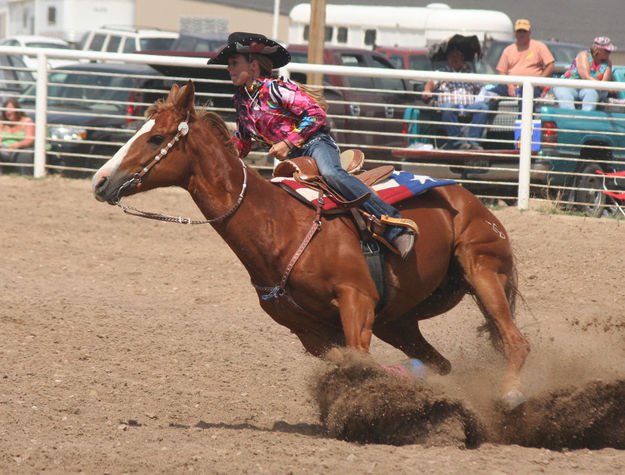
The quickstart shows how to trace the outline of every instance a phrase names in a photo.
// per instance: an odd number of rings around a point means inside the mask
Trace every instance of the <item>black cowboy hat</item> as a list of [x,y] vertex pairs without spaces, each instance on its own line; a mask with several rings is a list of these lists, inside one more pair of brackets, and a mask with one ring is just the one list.
[[255,53],[267,56],[272,62],[274,68],[279,68],[284,66],[290,62],[291,58],[289,52],[281,45],[273,40],[266,38],[264,35],[255,33],[235,32],[229,35],[227,44],[221,48],[217,55],[209,60],[207,64],[221,64],[226,65],[229,57],[236,54],[244,54]]
[[456,34],[451,37],[438,43],[431,45],[429,49],[428,56],[430,60],[436,62],[441,61],[445,61],[448,53],[454,50],[458,50],[463,54],[464,60],[471,63],[477,58],[481,58],[482,54],[479,40],[476,35],[467,36]]

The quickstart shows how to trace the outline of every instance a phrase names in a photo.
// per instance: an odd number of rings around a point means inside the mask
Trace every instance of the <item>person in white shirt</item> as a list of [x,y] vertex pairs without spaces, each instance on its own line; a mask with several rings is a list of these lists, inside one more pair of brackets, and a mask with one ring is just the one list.
[[[442,113],[442,121],[446,123],[445,127],[448,137],[457,139],[451,144],[452,148],[482,150],[478,142],[482,136],[484,128],[488,118],[488,105],[484,102],[476,100],[480,94],[483,86],[478,83],[474,83],[458,81],[446,81],[438,82],[431,80],[424,87],[423,99],[427,101],[436,94],[439,107]],[[466,63],[463,53],[457,49],[450,49],[446,56],[448,64],[440,70],[442,71],[466,73],[471,72],[470,66]],[[471,123],[468,128],[466,139],[462,137],[458,119],[460,114],[472,114]]]

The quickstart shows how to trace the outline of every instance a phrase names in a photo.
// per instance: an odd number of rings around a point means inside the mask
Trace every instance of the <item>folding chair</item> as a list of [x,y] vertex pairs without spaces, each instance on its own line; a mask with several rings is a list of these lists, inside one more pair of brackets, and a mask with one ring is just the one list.
[[619,193],[609,190],[606,183],[606,178],[611,177],[614,183],[614,187],[618,187],[617,178],[621,178],[625,179],[625,170],[618,172],[604,172],[600,170],[596,170],[596,173],[602,175],[602,184],[603,188],[602,192],[607,196],[610,197],[617,209],[625,216],[625,211],[623,207],[620,203],[621,201],[625,206],[625,192],[621,192]]

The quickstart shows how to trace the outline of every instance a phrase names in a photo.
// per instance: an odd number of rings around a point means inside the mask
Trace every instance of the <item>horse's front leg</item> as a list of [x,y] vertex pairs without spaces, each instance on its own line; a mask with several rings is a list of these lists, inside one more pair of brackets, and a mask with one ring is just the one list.
[[359,288],[355,286],[341,285],[338,291],[338,302],[341,320],[347,346],[358,350],[362,352],[368,352],[373,332],[373,326],[375,315],[375,307],[378,301],[377,292]]

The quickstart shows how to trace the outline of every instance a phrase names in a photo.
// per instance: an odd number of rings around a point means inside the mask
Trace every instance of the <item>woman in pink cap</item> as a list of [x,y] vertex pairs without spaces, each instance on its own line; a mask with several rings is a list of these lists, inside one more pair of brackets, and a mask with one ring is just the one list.
[[[584,50],[578,54],[569,68],[561,78],[594,80],[599,81],[612,81],[612,64],[610,60],[610,53],[616,49],[608,37],[596,37],[590,50]],[[595,89],[580,89],[564,87],[555,87],[554,94],[559,103],[559,107],[567,109],[575,109],[574,101],[582,101],[581,109],[587,111],[595,110],[598,102],[605,99],[607,95],[607,91],[599,91]]]

